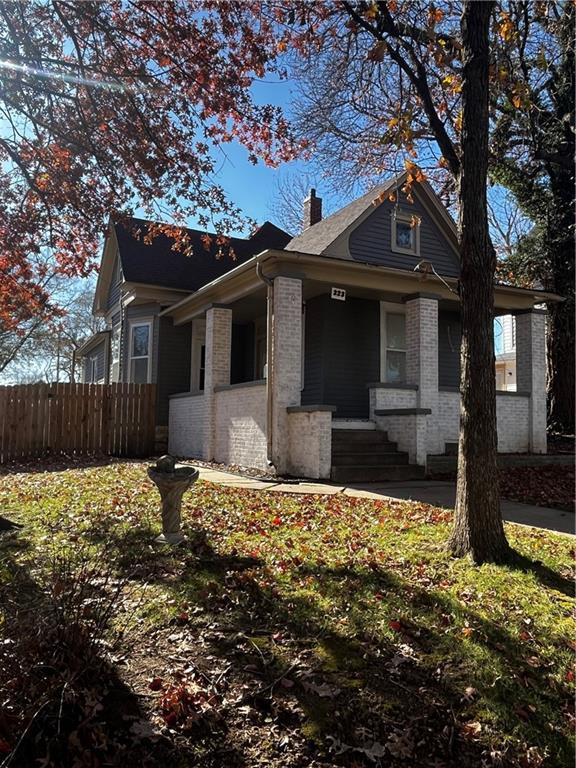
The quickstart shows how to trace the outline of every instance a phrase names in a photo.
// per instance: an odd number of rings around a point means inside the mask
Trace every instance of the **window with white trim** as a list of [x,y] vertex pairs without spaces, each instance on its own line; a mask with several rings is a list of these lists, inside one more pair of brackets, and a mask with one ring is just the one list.
[[391,249],[394,252],[418,256],[420,255],[420,218],[412,212],[394,209],[391,215]]
[[96,354],[89,358],[88,363],[88,383],[98,383],[98,355]]
[[152,320],[145,321],[135,321],[130,324],[129,370],[129,381],[133,383],[150,383],[150,356],[151,340]]
[[386,383],[406,383],[406,319],[404,306],[381,302],[381,380]]
[[111,360],[110,381],[114,383],[119,381],[120,365],[120,355],[121,333],[121,324],[119,323],[112,329],[111,340]]

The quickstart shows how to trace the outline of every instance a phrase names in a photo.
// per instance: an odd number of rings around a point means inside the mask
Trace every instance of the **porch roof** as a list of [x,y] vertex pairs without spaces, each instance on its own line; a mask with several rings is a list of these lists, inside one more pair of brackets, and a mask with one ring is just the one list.
[[[194,293],[167,308],[160,315],[170,315],[177,326],[202,315],[214,304],[230,304],[262,289],[263,285],[256,272],[256,265],[260,263],[263,274],[270,279],[279,276],[292,277],[325,285],[385,294],[395,294],[400,297],[420,292],[432,293],[441,300],[450,302],[459,301],[456,294],[457,278],[446,278],[444,283],[434,276],[424,278],[421,273],[356,261],[293,251],[269,249],[255,256],[204,286]],[[495,285],[495,308],[498,315],[526,310],[543,303],[561,301],[562,296],[541,290]]]
[[89,352],[110,335],[110,330],[104,330],[94,334],[86,339],[85,341],[74,350],[74,354],[77,358],[85,356]]

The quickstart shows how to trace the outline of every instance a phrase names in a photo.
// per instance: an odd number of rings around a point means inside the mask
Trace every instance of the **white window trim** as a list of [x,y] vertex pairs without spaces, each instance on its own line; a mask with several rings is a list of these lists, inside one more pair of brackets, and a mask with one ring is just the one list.
[[[111,383],[117,383],[120,379],[120,366],[122,342],[122,324],[120,322],[111,328],[110,337],[110,379]],[[118,335],[117,356],[118,357],[114,358],[114,338],[116,334]],[[116,371],[114,369],[116,365]]]
[[397,245],[396,236],[396,228],[397,222],[411,224],[413,217],[418,215],[410,211],[394,209],[391,213],[391,250],[396,253],[415,256],[420,256],[420,223],[417,223],[412,227],[414,235],[413,240],[414,244],[412,248],[403,248]]
[[191,359],[191,366],[190,389],[193,392],[200,392],[200,379],[201,347],[205,346],[206,338],[206,319],[193,319],[192,324]]
[[[152,353],[153,323],[153,318],[134,318],[129,321],[128,352],[128,372],[127,380],[132,383],[132,360],[148,358],[147,377],[147,383],[151,383],[152,369]],[[149,329],[148,340],[148,354],[145,356],[140,356],[134,357],[132,353],[133,347],[133,327],[148,325]]]
[[[391,302],[380,301],[380,381],[387,384],[386,375],[387,367],[386,363],[387,345],[387,328],[386,317],[388,313],[406,315],[406,308],[404,304],[398,304]],[[406,382],[397,381],[399,382],[389,382],[392,383],[402,384]],[[403,350],[394,350],[408,353],[407,349]]]
[[89,356],[90,370],[89,383],[98,383],[97,373],[98,371],[98,354]]

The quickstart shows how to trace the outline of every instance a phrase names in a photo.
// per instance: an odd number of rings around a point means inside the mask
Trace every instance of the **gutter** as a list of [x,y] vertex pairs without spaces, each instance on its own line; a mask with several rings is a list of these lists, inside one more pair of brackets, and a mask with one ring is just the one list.
[[[376,264],[350,260],[326,255],[307,254],[296,251],[287,251],[268,249],[255,256],[209,283],[161,312],[159,316],[182,314],[175,324],[186,322],[191,318],[183,312],[186,305],[199,304],[228,300],[223,294],[225,286],[238,279],[244,279],[251,273],[257,263],[267,261],[274,265],[282,262],[307,266],[322,266],[328,269],[333,266],[354,274],[363,273],[373,274],[384,279],[388,276],[405,278],[414,282],[415,287],[422,282],[417,274],[410,270],[388,267]],[[562,296],[537,289],[529,289],[500,285],[494,285],[495,292],[501,296],[511,295],[531,297],[533,303],[543,303],[563,300]],[[458,277],[444,277],[447,283],[455,288],[458,283]],[[337,279],[342,280],[346,277],[342,275]]]
[[274,283],[269,277],[265,276],[262,270],[261,260],[258,256],[256,259],[256,275],[267,287],[267,348],[266,367],[267,371],[266,380],[267,420],[267,460],[268,466],[276,470],[276,466],[273,454],[273,386],[272,388],[274,374],[273,353],[273,341],[272,337],[273,323]]

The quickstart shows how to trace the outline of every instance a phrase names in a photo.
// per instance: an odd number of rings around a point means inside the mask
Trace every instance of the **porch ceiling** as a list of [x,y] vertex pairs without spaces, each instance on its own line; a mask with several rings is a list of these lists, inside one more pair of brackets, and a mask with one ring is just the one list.
[[[343,288],[346,290],[346,298],[357,298],[395,303],[401,303],[405,292],[386,290],[382,288],[355,286],[350,286],[333,281],[311,280],[303,280],[303,296],[304,300],[309,300],[319,295],[326,294],[331,292],[332,287]],[[439,304],[440,308],[448,310],[456,310],[459,305],[458,299],[455,295],[453,300],[443,298],[439,300]],[[419,291],[435,293],[431,287],[427,288],[425,284]],[[414,288],[412,292],[417,292],[418,288]]]
[[[329,291],[331,287],[345,288],[350,296],[397,301],[403,296],[416,293],[432,293],[438,296],[442,307],[456,308],[459,300],[455,294],[457,280],[450,278],[445,279],[450,288],[434,277],[423,278],[419,273],[342,259],[283,251],[268,250],[237,267],[161,313],[173,316],[175,324],[181,324],[201,315],[214,303],[233,304],[248,311],[249,302],[241,305],[241,301],[253,296],[256,301],[265,296],[265,288],[256,273],[256,266],[259,261],[264,275],[269,278],[281,276],[303,279],[303,294],[305,299]],[[495,308],[497,313],[503,314],[531,308],[535,305],[551,301],[560,301],[561,297],[551,293],[500,286],[495,286]]]
[[266,314],[266,288],[261,284],[260,288],[253,293],[230,304],[232,311],[233,322],[245,323],[256,319]]

